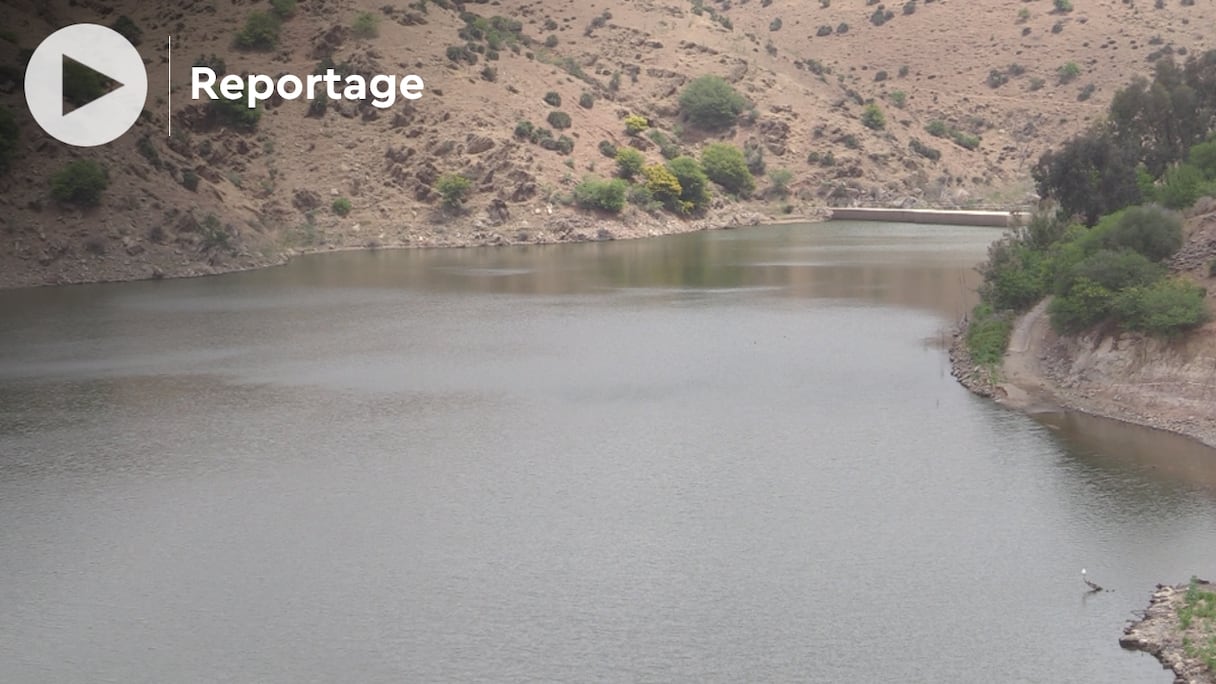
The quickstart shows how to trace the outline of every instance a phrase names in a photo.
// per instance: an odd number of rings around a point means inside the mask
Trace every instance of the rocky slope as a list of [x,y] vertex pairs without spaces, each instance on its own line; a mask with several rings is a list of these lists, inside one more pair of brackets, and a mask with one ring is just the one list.
[[[613,3],[538,0],[458,3],[447,0],[299,0],[272,50],[236,50],[232,39],[252,12],[271,9],[265,0],[142,2],[131,0],[15,0],[0,7],[0,105],[16,113],[20,129],[15,162],[0,179],[0,286],[206,273],[278,262],[289,253],[333,248],[521,243],[634,236],[697,229],[703,224],[631,207],[616,221],[577,212],[562,202],[583,174],[611,172],[600,143],[640,146],[652,162],[662,160],[653,137],[625,135],[624,115],[645,115],[674,149],[694,154],[708,141],[723,139],[762,155],[767,168],[791,171],[788,197],[762,180],[755,199],[718,199],[705,222],[715,225],[809,214],[830,204],[971,205],[1009,206],[1027,201],[1029,167],[1038,154],[1098,117],[1116,88],[1153,67],[1151,59],[1209,48],[1216,8],[1210,3],[1078,0],[1072,12],[1055,11],[1046,0],[964,3],[940,0],[883,5],[861,0],[794,2],[787,0],[641,0]],[[75,22],[113,23],[124,15],[141,31],[150,84],[146,116],[123,138],[99,149],[71,149],[43,135],[25,111],[20,82],[24,55],[55,28]],[[307,74],[330,62],[348,73],[420,74],[428,84],[424,98],[383,112],[365,103],[270,102],[255,130],[234,129],[188,99],[189,69],[196,60],[223,60],[229,71]],[[689,80],[705,73],[726,77],[755,107],[726,132],[708,134],[681,121],[676,95]],[[93,158],[105,165],[111,180],[100,206],[83,210],[58,205],[47,196],[50,175],[74,158]],[[569,154],[515,137],[518,120],[543,125],[553,108],[541,97],[556,91],[571,118]],[[475,188],[464,216],[440,211],[434,183],[446,171],[473,178]],[[468,33],[465,13],[518,20],[521,31],[499,44]],[[887,117],[881,130],[862,125],[864,104],[877,103]],[[165,40],[174,35],[171,94],[160,87],[170,75]],[[1079,67],[1075,80],[1058,78],[1058,69],[1071,61]],[[330,208],[336,198],[350,199],[350,214],[338,216]],[[376,30],[360,32],[353,28],[366,12]],[[937,120],[948,137],[935,137],[925,130]]]

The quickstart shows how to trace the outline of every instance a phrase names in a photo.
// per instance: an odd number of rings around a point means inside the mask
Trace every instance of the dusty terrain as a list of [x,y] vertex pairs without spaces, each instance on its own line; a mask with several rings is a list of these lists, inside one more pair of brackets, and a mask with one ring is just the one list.
[[[1216,4],[1117,0],[1078,0],[1072,12],[1056,12],[1047,0],[923,1],[882,7],[860,0],[829,2],[644,0],[615,3],[502,0],[496,3],[360,0],[300,0],[272,51],[236,50],[232,38],[251,12],[271,9],[266,1],[13,0],[0,7],[0,105],[16,113],[21,129],[16,162],[0,180],[0,286],[197,274],[275,263],[293,252],[355,247],[493,244],[638,236],[702,228],[704,224],[630,208],[614,223],[563,205],[562,199],[585,173],[610,174],[613,163],[598,151],[601,141],[641,146],[651,161],[662,160],[652,139],[625,135],[623,116],[640,113],[687,154],[718,138],[763,150],[766,166],[794,174],[785,197],[762,178],[755,198],[739,201],[719,197],[704,222],[715,225],[785,216],[810,216],[827,204],[1011,207],[1031,201],[1028,169],[1041,152],[1089,124],[1130,77],[1151,73],[1153,58],[1209,49]],[[148,115],[126,135],[101,149],[72,149],[44,136],[27,114],[19,85],[23,55],[55,28],[79,21],[111,23],[124,14],[140,29],[149,76]],[[230,72],[311,73],[326,59],[359,73],[419,74],[428,84],[423,98],[382,112],[367,104],[335,103],[310,113],[306,101],[272,103],[253,132],[219,125],[188,97],[189,69],[201,56],[222,57]],[[752,101],[754,110],[725,132],[707,134],[681,121],[676,95],[689,79],[708,73],[724,76]],[[78,156],[103,162],[111,180],[100,206],[85,210],[57,205],[47,196],[50,175]],[[475,43],[461,38],[462,10],[520,20],[521,36],[490,60],[484,50],[475,64],[449,59],[447,49]],[[541,100],[546,91],[556,91],[572,121],[569,156],[512,136],[519,119],[543,125],[552,107]],[[461,217],[440,212],[433,183],[449,170],[473,178],[474,191]],[[974,150],[925,132],[934,119],[980,139]],[[860,123],[864,102],[875,101],[886,114],[886,128],[874,131]],[[376,17],[376,35],[360,37],[351,28],[363,11]],[[1081,68],[1078,79],[1061,84],[1056,71],[1069,61]],[[167,89],[167,35],[173,34],[172,107]],[[338,216],[329,207],[339,196],[351,200],[350,215]],[[913,138],[936,151],[937,159],[912,151]],[[200,177],[196,190],[182,187],[187,170]]]

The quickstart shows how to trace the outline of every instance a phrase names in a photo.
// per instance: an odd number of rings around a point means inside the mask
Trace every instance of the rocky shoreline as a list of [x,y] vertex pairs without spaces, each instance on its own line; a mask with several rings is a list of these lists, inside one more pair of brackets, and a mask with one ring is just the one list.
[[[966,346],[967,317],[963,318],[953,329],[949,353],[951,373],[959,383],[975,394],[1027,412],[1039,412],[1068,410],[1185,436],[1210,447],[1216,447],[1216,417],[1202,407],[1203,401],[1176,405],[1164,404],[1154,392],[1138,392],[1135,379],[1123,378],[1117,393],[1109,389],[1111,378],[1102,378],[1093,368],[1073,368],[1079,357],[1086,356],[1090,359],[1106,344],[1100,340],[1062,338],[1051,331],[1045,320],[1030,321],[1033,311],[1018,318],[1014,333],[1030,340],[1025,349],[1015,351],[1012,344],[1000,369],[988,369],[973,363]],[[1134,347],[1131,341],[1123,340],[1113,346]]]
[[[1166,668],[1175,673],[1175,684],[1216,684],[1216,675],[1197,658],[1188,656],[1184,642],[1187,632],[1181,625],[1178,614],[1179,608],[1184,604],[1189,585],[1185,584],[1173,586],[1159,584],[1153,593],[1149,605],[1140,618],[1126,627],[1118,643],[1125,649],[1142,651],[1151,654]],[[1196,580],[1196,585],[1210,591],[1211,583],[1203,580]]]
[[972,358],[968,349],[966,340],[969,323],[969,318],[965,315],[950,331],[950,343],[947,350],[951,368],[951,374],[960,384],[973,393],[984,398],[994,398],[996,394],[996,386],[989,370],[975,363]]
[[327,252],[380,249],[455,248],[488,246],[533,245],[632,239],[741,227],[796,222],[818,222],[830,219],[830,209],[813,209],[803,215],[776,217],[741,207],[729,207],[710,216],[694,219],[642,214],[627,219],[566,212],[520,214],[486,212],[486,217],[468,216],[443,226],[443,230],[417,229],[378,230],[373,226],[355,226],[345,239],[309,246],[267,250],[240,249],[232,253],[216,252],[190,254],[180,249],[154,249],[136,242],[121,250],[83,250],[73,256],[69,252],[55,259],[33,260],[15,259],[7,265],[0,259],[0,289],[207,276],[284,265],[294,256]]

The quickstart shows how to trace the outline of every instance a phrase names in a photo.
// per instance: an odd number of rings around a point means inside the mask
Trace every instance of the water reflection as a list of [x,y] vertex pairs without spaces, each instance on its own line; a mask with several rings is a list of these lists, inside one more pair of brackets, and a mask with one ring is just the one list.
[[[1115,476],[1107,481],[1134,482],[1141,488],[1146,483],[1155,483],[1169,489],[1182,484],[1205,490],[1216,499],[1216,450],[1192,439],[1171,433],[1149,429],[1127,423],[1074,412],[1038,413],[1035,418],[1058,434],[1070,457],[1090,470],[1104,471]],[[1133,497],[1115,496],[1122,501]]]
[[836,222],[825,224],[796,224],[767,228],[765,240],[750,239],[749,229],[592,244],[368,252],[316,255],[298,259],[290,268],[236,275],[230,279],[235,287],[273,283],[298,287],[392,289],[532,295],[570,295],[633,289],[658,291],[695,289],[730,291],[765,287],[784,297],[849,299],[930,310],[955,318],[973,304],[978,275],[974,269],[976,251],[998,235],[993,229],[938,226]]

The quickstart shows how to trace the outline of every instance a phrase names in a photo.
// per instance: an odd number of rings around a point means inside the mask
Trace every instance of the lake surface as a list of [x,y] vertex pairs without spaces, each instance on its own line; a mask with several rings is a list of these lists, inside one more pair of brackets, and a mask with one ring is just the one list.
[[[1117,647],[1120,630],[1158,582],[1216,574],[1216,455],[1184,439],[1079,416],[1027,417],[969,395],[950,377],[941,332],[967,308],[992,229],[832,222],[716,232],[647,240],[539,247],[332,254],[299,259],[286,267],[214,278],[0,292],[0,682],[255,682],[816,681],[1170,682],[1155,660]],[[1080,568],[1112,592],[1085,595]]]

